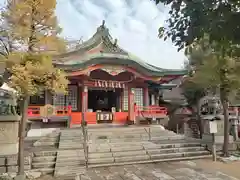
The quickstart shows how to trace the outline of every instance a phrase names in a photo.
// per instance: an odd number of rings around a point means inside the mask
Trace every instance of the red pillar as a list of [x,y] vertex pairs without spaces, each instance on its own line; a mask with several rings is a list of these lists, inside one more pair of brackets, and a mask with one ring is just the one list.
[[131,121],[135,121],[134,108],[134,92],[132,88],[128,88],[128,119]]
[[142,90],[144,90],[143,93],[143,99],[144,97],[143,104],[145,106],[149,106],[149,91],[148,87],[146,87]]

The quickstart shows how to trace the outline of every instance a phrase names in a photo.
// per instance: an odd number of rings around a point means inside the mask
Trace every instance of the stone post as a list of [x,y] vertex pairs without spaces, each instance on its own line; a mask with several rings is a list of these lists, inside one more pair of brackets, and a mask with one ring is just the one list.
[[15,95],[11,92],[0,88],[0,155],[4,156],[8,155],[17,154],[18,152],[18,133],[20,117],[17,115],[16,110],[16,100]]
[[17,154],[18,152],[18,134],[19,122],[20,118],[17,116],[1,116],[0,114],[0,151],[0,155],[8,155]]

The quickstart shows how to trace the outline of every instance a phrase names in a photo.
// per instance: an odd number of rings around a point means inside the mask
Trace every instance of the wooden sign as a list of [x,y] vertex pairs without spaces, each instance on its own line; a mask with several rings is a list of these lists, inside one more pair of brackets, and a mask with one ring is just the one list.
[[121,82],[117,81],[107,81],[101,80],[97,80],[94,82],[94,86],[97,87],[112,88],[125,88],[125,84]]
[[40,108],[40,115],[43,117],[47,117],[56,115],[56,112],[55,107],[49,104],[46,105]]

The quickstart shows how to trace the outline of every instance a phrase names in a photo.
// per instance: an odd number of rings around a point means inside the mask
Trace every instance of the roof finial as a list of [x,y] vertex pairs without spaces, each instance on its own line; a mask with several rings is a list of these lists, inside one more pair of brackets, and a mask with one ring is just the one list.
[[103,20],[102,23],[102,27],[106,26],[105,25],[105,20]]

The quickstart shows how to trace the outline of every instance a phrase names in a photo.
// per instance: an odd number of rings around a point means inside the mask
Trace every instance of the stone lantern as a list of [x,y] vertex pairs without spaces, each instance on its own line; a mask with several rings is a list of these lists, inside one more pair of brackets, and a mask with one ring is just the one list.
[[[203,134],[202,138],[207,145],[210,150],[211,148],[211,146],[212,136],[209,130],[209,124],[213,119],[216,120],[217,128],[217,133],[215,133],[215,139],[217,147],[217,150],[222,150],[222,146],[224,141],[224,118],[223,116],[221,104],[219,98],[214,96],[208,96],[204,98],[205,106],[205,107],[207,110],[201,117],[203,121]],[[233,136],[229,135],[229,142],[231,146],[233,143]],[[236,147],[232,147],[231,150],[232,148],[234,149]]]

